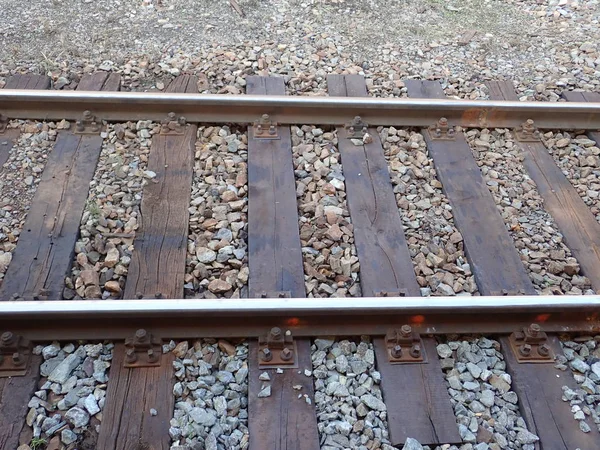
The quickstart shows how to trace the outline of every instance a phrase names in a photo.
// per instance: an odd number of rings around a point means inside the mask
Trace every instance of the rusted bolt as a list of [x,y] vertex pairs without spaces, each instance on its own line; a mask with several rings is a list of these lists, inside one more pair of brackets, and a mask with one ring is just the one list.
[[534,122],[532,119],[528,119],[523,125],[522,127],[523,131],[529,134],[531,134],[535,129]]
[[406,338],[407,337],[411,336],[412,332],[412,328],[410,325],[406,324],[401,326],[400,331],[401,335]]
[[272,360],[273,356],[271,352],[268,348],[263,348],[259,355],[261,360],[267,362]]
[[288,361],[292,359],[293,354],[291,350],[289,348],[285,347],[281,352],[280,355],[281,359],[285,361]]
[[541,328],[539,324],[533,323],[529,325],[528,330],[529,334],[533,337],[537,337],[541,330]]
[[187,123],[187,121],[185,117],[184,116],[180,116],[178,119],[178,124],[182,126],[185,126]]
[[390,351],[392,357],[398,359],[402,357],[402,349],[400,345],[395,345]]
[[148,349],[147,351],[148,361],[152,363],[157,362],[158,360],[158,356],[154,351],[153,349]]
[[261,293],[260,294],[260,298],[267,298],[267,294],[263,292]]
[[92,115],[91,112],[92,111],[86,110],[83,113],[83,118],[86,119],[90,119]]
[[280,298],[285,298],[285,293],[281,292],[278,294],[279,299]]
[[14,336],[12,332],[8,331],[7,331],[3,333],[2,334],[0,338],[0,345],[7,346],[13,343],[14,339]]
[[529,356],[531,353],[532,347],[528,344],[523,344],[519,349],[519,353],[524,356]]
[[443,117],[441,118],[440,118],[438,122],[438,126],[441,128],[444,128],[448,126],[448,123],[447,118]]
[[270,331],[270,335],[271,339],[276,340],[282,339],[281,338],[282,332],[280,328],[278,327],[273,327]]
[[276,129],[274,125],[271,125],[269,128],[269,134],[271,135],[275,135],[276,133]]
[[137,299],[143,299],[143,294],[141,292],[137,292],[136,295]]
[[138,343],[140,343],[146,341],[148,337],[148,335],[145,329],[138,329],[135,333],[134,340]]
[[549,356],[550,352],[550,349],[548,345],[546,344],[541,344],[538,348],[538,353],[542,356]]
[[411,347],[410,354],[413,358],[417,358],[421,357],[421,349],[419,344],[415,344]]
[[127,363],[135,363],[137,360],[137,356],[134,349],[130,348],[128,349],[127,349],[125,358]]
[[20,353],[19,352],[15,352],[12,356],[13,362],[16,366],[19,366],[24,364],[24,359]]
[[154,296],[158,299],[163,298],[163,297],[162,293],[158,292],[156,292]]

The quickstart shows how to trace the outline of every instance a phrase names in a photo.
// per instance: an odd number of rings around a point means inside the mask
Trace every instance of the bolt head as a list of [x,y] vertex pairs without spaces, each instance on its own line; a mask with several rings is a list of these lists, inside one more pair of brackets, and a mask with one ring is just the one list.
[[136,361],[137,360],[137,356],[134,349],[130,348],[126,350],[126,353],[125,358],[127,362],[132,363]]
[[413,345],[410,351],[411,356],[415,358],[419,358],[421,355],[421,348],[419,344],[414,344],[416,345]]
[[3,342],[1,343],[8,343],[13,340],[14,336],[12,332],[8,331],[1,334],[0,340]]
[[158,360],[158,356],[154,351],[153,349],[148,349],[147,351],[148,361],[151,362],[155,362]]
[[144,329],[138,329],[135,333],[135,337],[139,339],[143,339],[147,337],[147,331]]
[[402,354],[402,349],[400,345],[395,345],[391,350],[391,356],[395,358],[401,358]]
[[548,345],[547,344],[543,344],[538,347],[538,353],[542,356],[548,356],[550,352],[550,349]]
[[400,331],[403,337],[407,337],[411,335],[412,333],[412,328],[410,325],[406,324],[400,328]]
[[19,366],[23,364],[24,364],[24,360],[22,356],[19,352],[15,352],[14,354],[13,352],[12,358],[15,365]]
[[288,348],[287,347],[282,350],[280,355],[281,359],[285,361],[289,361],[292,357],[293,355],[292,351]]
[[278,327],[274,327],[270,330],[270,334],[271,338],[276,339],[277,339],[281,338],[282,332],[282,330]]
[[272,360],[272,354],[270,350],[268,348],[264,348],[259,354],[260,359],[267,362]]
[[531,325],[530,323],[528,330],[530,334],[535,336],[536,335],[541,331],[541,328],[539,324],[533,323]]
[[528,344],[524,344],[519,348],[519,352],[524,356],[526,356],[530,355],[532,347]]

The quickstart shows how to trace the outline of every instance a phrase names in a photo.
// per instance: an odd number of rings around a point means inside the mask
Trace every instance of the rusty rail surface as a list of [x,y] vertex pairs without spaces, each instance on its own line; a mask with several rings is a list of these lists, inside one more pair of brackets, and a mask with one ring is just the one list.
[[253,123],[266,113],[269,119],[280,124],[298,124],[343,125],[356,116],[360,116],[369,126],[414,126],[425,127],[435,123],[442,117],[448,118],[449,125],[467,127],[516,127],[531,119],[538,128],[565,129],[600,129],[600,103],[570,102],[532,102],[440,99],[303,96],[280,96],[197,94],[130,92],[52,91],[21,90],[2,89],[0,93],[0,113],[8,118],[54,120],[81,120],[84,111],[90,111],[97,119],[107,121],[150,120],[159,121],[165,119],[170,111],[186,118],[188,122],[229,123]]
[[200,335],[207,337],[246,337],[259,336],[266,327],[279,326],[292,330],[295,336],[338,335],[384,335],[388,329],[407,323],[423,334],[474,333],[508,333],[534,322],[541,323],[547,332],[600,332],[600,295],[588,296],[492,296],[470,297],[388,297],[328,299],[256,299],[178,300],[173,299],[149,300],[20,301],[0,302],[0,328],[25,334],[31,339],[59,339],[124,338],[136,327],[150,328],[165,337],[188,338]]

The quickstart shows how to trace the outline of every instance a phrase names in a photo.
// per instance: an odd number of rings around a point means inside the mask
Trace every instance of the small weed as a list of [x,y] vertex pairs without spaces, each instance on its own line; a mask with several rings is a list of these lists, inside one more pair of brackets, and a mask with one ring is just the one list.
[[101,216],[101,211],[98,205],[95,201],[91,200],[88,200],[86,206],[92,218],[97,219]]
[[32,450],[40,450],[47,444],[47,440],[43,438],[38,438],[34,437],[31,441],[30,446]]

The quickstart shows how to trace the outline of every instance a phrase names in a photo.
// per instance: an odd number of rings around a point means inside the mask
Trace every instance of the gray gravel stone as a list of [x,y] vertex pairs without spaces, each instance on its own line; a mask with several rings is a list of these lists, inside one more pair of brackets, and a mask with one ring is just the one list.
[[48,380],[59,383],[65,383],[70,376],[73,371],[81,362],[81,358],[74,354],[70,354],[54,368],[54,369],[48,376]]
[[423,446],[415,439],[408,437],[405,442],[404,445],[403,450],[423,450]]
[[90,418],[89,414],[83,409],[76,406],[66,411],[65,417],[73,426],[77,428],[81,428],[85,427],[88,423]]
[[532,444],[540,440],[538,437],[532,433],[526,430],[519,430],[516,437],[517,441],[522,444]]
[[60,438],[62,443],[68,445],[76,441],[78,437],[77,436],[74,432],[69,429],[65,429],[61,431],[61,436]]
[[446,344],[438,344],[436,348],[437,352],[441,359],[442,358],[448,358],[452,356],[453,352],[451,348]]
[[365,403],[370,409],[381,411],[385,411],[387,409],[385,403],[381,400],[374,396],[370,394],[368,394],[361,397],[361,401]]

